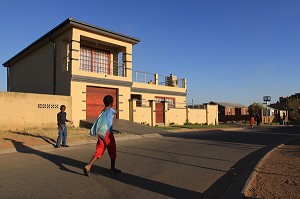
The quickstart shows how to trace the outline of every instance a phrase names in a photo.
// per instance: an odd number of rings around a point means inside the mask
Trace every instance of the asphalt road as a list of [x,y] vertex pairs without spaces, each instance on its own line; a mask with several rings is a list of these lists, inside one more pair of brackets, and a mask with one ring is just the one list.
[[[260,127],[254,129],[226,130],[214,130],[197,132],[164,134],[158,137],[117,141],[117,168],[122,169],[122,173],[113,175],[109,173],[110,161],[107,153],[95,163],[91,171],[91,177],[84,176],[82,170],[84,166],[90,159],[95,149],[94,143],[67,148],[51,149],[41,151],[31,150],[24,152],[5,154],[0,155],[0,199],[15,198],[218,198],[222,196],[226,198],[234,198],[238,197],[242,188],[258,160],[273,147],[292,139],[299,138],[300,132],[298,127]],[[22,143],[14,142],[16,148],[24,147]]]

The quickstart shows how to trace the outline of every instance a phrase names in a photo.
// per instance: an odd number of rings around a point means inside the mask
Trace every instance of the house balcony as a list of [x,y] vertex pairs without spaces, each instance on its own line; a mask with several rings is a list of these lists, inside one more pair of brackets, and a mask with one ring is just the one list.
[[182,88],[186,88],[186,79],[184,78],[178,78],[175,76],[171,74],[169,75],[171,76],[165,76],[152,73],[144,72],[140,71],[132,70],[132,81],[135,82],[141,83],[158,85],[165,86]]
[[126,67],[126,63],[122,62],[114,61],[110,61],[106,59],[104,59],[92,58],[94,59],[82,60],[81,59],[80,70],[81,71],[96,73],[106,75],[122,77],[126,77],[130,76],[130,72],[132,76],[132,82],[135,82],[147,84],[151,84],[163,86],[175,87],[182,88],[186,88],[186,79],[184,78],[178,78],[175,76],[171,74],[170,76],[165,76],[152,73],[144,72],[135,70],[131,70],[131,69]]

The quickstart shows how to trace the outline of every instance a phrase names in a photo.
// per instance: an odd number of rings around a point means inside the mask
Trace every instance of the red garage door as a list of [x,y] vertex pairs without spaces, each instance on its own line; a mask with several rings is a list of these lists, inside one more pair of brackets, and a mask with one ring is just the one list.
[[109,95],[113,96],[114,100],[113,104],[113,108],[115,109],[117,108],[116,103],[117,105],[117,89],[106,88],[102,88],[96,87],[87,86],[86,93],[86,118],[89,119],[94,119],[98,117],[101,112],[105,107],[103,100],[104,96]]

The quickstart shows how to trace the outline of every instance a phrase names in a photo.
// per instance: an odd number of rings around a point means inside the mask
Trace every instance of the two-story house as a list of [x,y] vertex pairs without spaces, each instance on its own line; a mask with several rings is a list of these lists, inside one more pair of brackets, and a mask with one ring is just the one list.
[[[96,118],[104,107],[102,100],[105,95],[112,95],[115,100],[113,106],[119,110],[119,115],[116,117],[120,119],[132,120],[133,110],[130,101],[133,100],[136,106],[148,106],[150,102],[154,106],[155,119],[152,115],[152,125],[166,123],[165,117],[166,105],[170,108],[176,108],[177,104],[184,104],[186,101],[186,79],[180,79],[173,75],[165,76],[143,72],[133,70],[132,63],[133,56],[132,47],[140,42],[140,39],[132,37],[108,30],[70,18],[68,18],[10,59],[3,64],[7,69],[7,91],[12,92],[35,93],[41,94],[71,96],[72,98],[72,119],[75,125],[79,125],[79,120],[92,119]],[[168,120],[172,120],[172,115],[170,115]]]

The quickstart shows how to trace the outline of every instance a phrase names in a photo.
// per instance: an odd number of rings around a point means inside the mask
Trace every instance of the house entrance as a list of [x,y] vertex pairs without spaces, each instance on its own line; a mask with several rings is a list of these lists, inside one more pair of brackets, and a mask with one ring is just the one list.
[[103,99],[106,95],[110,95],[113,96],[114,99],[113,104],[113,108],[116,109],[117,107],[117,89],[109,88],[105,88],[97,87],[87,86],[86,91],[86,119],[94,119],[98,117],[101,112],[105,107],[104,102],[103,104]]
[[158,102],[154,105],[156,105],[156,123],[165,123],[164,110],[164,103],[162,102]]

